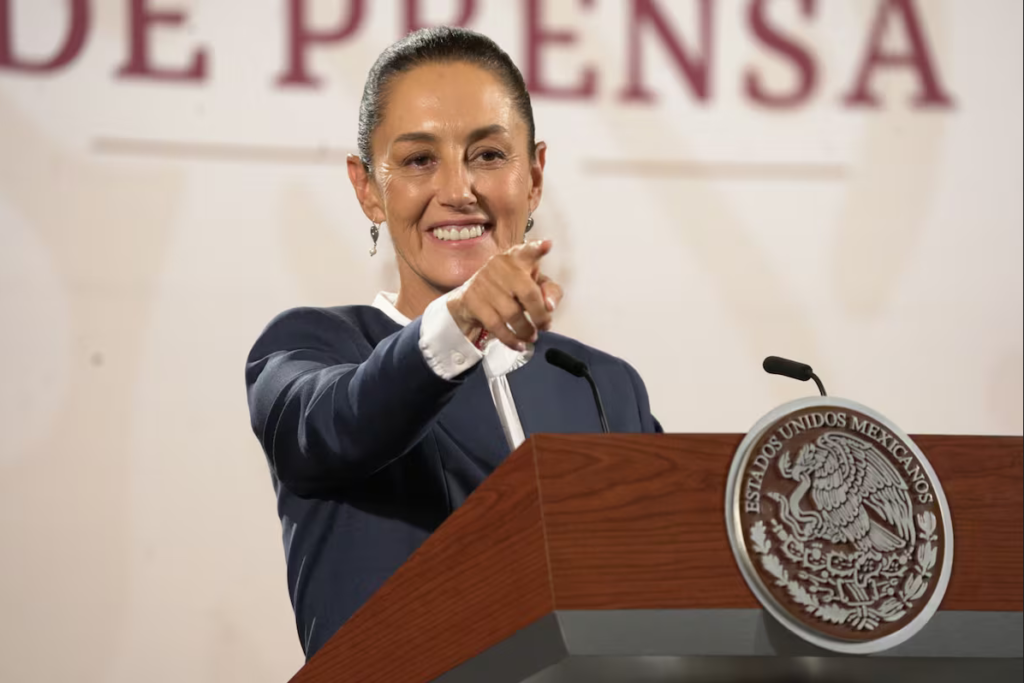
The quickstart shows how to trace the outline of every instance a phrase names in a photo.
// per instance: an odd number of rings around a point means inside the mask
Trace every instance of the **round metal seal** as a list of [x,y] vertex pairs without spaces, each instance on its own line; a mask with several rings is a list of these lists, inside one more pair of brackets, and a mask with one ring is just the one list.
[[953,558],[953,534],[948,506],[938,478],[920,449],[895,424],[868,408],[846,399],[816,396],[784,404],[761,419],[742,441],[735,455],[727,483],[726,518],[732,549],[746,582],[767,611],[786,628],[816,646],[847,654],[868,654],[892,648],[916,634],[936,612],[947,587]]

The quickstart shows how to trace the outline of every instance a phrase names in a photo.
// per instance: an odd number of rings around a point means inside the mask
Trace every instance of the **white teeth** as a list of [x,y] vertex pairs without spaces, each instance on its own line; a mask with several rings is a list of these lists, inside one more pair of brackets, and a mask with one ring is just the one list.
[[480,237],[484,231],[484,227],[480,225],[468,227],[438,228],[433,231],[434,236],[438,239],[445,241],[458,241]]

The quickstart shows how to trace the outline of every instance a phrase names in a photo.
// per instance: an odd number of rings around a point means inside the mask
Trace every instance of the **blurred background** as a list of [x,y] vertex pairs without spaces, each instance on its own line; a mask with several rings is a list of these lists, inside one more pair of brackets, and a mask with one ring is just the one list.
[[1022,290],[1023,5],[1017,0],[263,0],[0,0],[0,681],[283,682],[303,663],[286,588],[280,529],[265,459],[249,427],[243,380],[244,358],[265,323],[292,306],[366,303],[397,283],[390,243],[371,260],[369,230],[344,173],[344,155],[354,150],[358,103],[367,70],[382,49],[414,27],[456,22],[494,37],[521,66],[533,92],[539,138],[549,143],[545,191],[534,234],[556,240],[546,268],[567,290],[556,329],[629,360],[646,380],[655,413],[669,431],[745,432],[766,411],[814,388],[760,372],[764,355],[786,355],[812,364],[832,393],[867,404],[913,433],[1021,434],[1024,421]]

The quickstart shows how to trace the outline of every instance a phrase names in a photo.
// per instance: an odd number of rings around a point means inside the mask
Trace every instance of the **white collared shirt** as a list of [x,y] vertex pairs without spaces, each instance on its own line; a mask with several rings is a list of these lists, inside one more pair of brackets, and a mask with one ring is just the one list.
[[[508,373],[525,365],[533,356],[533,344],[527,344],[526,352],[517,352],[492,337],[486,341],[482,352],[466,338],[453,319],[447,306],[446,297],[442,296],[428,305],[422,316],[419,345],[426,361],[433,371],[443,379],[451,380],[483,361],[486,378],[501,425],[511,450],[517,448],[525,438],[507,377]],[[412,321],[398,311],[395,305],[398,295],[388,292],[379,292],[372,305],[404,327]]]

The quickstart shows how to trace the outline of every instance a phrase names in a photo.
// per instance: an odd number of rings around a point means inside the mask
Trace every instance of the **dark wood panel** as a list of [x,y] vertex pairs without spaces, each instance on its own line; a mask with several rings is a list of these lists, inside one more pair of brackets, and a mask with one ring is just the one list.
[[489,478],[472,496],[472,502],[457,510],[442,527],[321,650],[293,679],[294,683],[396,683],[415,683],[433,679],[552,611],[553,607],[536,484],[536,473],[531,443],[525,445],[505,462],[500,475]]
[[[583,437],[539,436],[541,485],[557,609],[738,608],[758,606],[735,565],[726,534],[724,515],[725,484],[732,457],[741,435],[667,435],[658,439],[639,439],[623,435],[595,435]],[[1024,504],[1024,441],[1020,437],[915,436],[935,470],[949,499],[955,534],[954,569],[942,610],[1021,610],[1024,605],[1024,553],[1022,547]]]
[[1024,438],[1015,437],[938,436],[913,436],[933,466],[947,495],[954,527],[954,560],[951,581],[941,608],[953,610],[1024,610],[1024,469]]
[[673,435],[642,439],[624,435],[538,436],[540,481],[557,609],[628,609],[757,608],[758,604],[745,584],[733,558],[725,528],[725,485],[732,454],[742,438],[738,435]]

